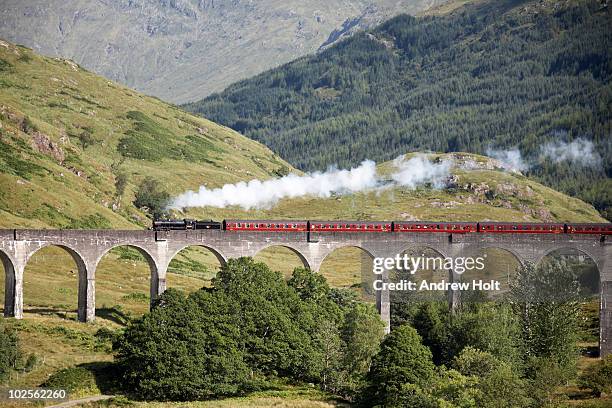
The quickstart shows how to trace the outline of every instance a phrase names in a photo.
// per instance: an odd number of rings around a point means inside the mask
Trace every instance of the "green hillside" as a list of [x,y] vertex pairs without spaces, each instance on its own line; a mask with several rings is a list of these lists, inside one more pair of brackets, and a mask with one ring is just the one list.
[[208,183],[214,185],[254,178],[265,178],[291,169],[284,161],[260,144],[207,120],[196,117],[158,99],[145,96],[84,70],[72,61],[42,57],[23,47],[0,40],[0,228],[15,227],[138,228],[149,224],[144,213],[133,207],[134,192],[146,176],[159,181],[163,188],[177,192],[194,185]]
[[[157,99],[144,96],[85,71],[70,61],[42,57],[25,48],[2,41],[0,45],[0,227],[119,228],[141,228],[150,224],[146,213],[134,206],[135,193],[145,178],[153,178],[171,196],[203,185],[212,188],[244,180],[278,177],[295,169],[260,144],[207,120],[195,117]],[[556,192],[522,176],[500,170],[498,165],[478,156],[457,157],[458,162],[482,162],[481,166],[469,171],[460,165],[454,170],[458,177],[452,188],[443,190],[420,189],[392,189],[382,193],[374,191],[327,199],[303,198],[284,200],[269,210],[244,211],[236,208],[223,209],[205,208],[189,210],[186,215],[200,218],[261,217],[384,219],[481,219],[484,212],[493,220],[594,221],[601,219],[590,205]],[[392,164],[381,164],[382,173]]]
[[[548,185],[589,201],[605,214],[612,205],[612,147],[611,128],[612,24],[610,8],[595,0],[566,1],[562,0],[528,1],[506,0],[498,1],[453,2],[433,10],[431,15],[416,18],[406,15],[393,18],[375,29],[355,36],[318,54],[303,58],[228,87],[225,91],[185,107],[267,145],[293,165],[304,170],[321,169],[333,163],[343,167],[358,163],[365,158],[383,162],[407,151],[465,151],[483,154],[489,149],[519,148],[526,162],[532,164],[528,173]],[[559,154],[544,158],[541,148],[548,142],[571,142],[578,139],[593,142],[596,160],[584,160],[584,155],[572,161]]]

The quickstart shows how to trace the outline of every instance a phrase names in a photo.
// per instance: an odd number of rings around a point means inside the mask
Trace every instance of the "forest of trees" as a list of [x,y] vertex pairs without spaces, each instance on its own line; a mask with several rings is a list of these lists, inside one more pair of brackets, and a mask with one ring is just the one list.
[[[349,166],[366,159],[387,160],[410,151],[465,151],[484,154],[490,149],[507,149],[518,147],[530,168],[527,172],[546,184],[589,201],[605,214],[612,206],[612,148],[611,125],[612,21],[609,8],[594,0],[574,2],[540,2],[509,0],[466,6],[447,16],[425,17],[397,16],[371,31],[359,34],[315,55],[306,57],[232,85],[223,92],[185,106],[190,110],[261,141],[298,168],[305,170],[323,169],[330,165]],[[569,142],[577,139],[592,141],[601,160],[581,161],[557,160],[542,157],[541,148],[546,142],[558,140]]]
[[[529,263],[516,274],[507,302],[466,302],[452,314],[444,302],[414,302],[404,305],[393,321],[391,333],[383,337],[383,324],[372,305],[358,300],[353,291],[330,288],[323,276],[298,267],[289,280],[250,258],[229,260],[211,285],[187,296],[171,288],[161,296],[151,312],[131,322],[115,341],[114,348],[119,382],[128,395],[149,400],[191,400],[212,399],[270,389],[281,383],[297,384],[310,383],[354,406],[373,407],[462,407],[558,407],[558,387],[577,377],[578,347],[580,316],[580,286],[568,264],[555,261],[535,267]],[[612,356],[594,365],[578,378],[578,384],[595,395],[612,391]]]

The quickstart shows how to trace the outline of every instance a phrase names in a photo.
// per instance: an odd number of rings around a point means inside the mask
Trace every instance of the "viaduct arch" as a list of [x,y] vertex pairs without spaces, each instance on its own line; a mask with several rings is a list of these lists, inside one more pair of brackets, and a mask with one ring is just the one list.
[[[334,250],[349,246],[358,247],[373,257],[393,257],[411,248],[428,247],[445,257],[473,256],[486,248],[499,248],[511,252],[523,265],[526,261],[538,263],[547,255],[559,249],[569,248],[581,251],[592,258],[598,267],[600,279],[600,347],[602,356],[612,353],[612,242],[601,239],[598,235],[540,234],[448,234],[429,232],[387,234],[374,232],[341,233],[335,232],[308,233],[304,232],[243,232],[215,230],[163,231],[71,230],[0,230],[0,258],[5,270],[5,316],[23,318],[23,275],[26,264],[34,253],[45,246],[54,245],[66,249],[74,258],[79,269],[78,316],[80,321],[91,321],[95,319],[95,270],[102,257],[113,248],[119,246],[133,246],[145,255],[151,269],[151,300],[166,290],[166,274],[171,259],[183,249],[189,246],[202,246],[213,252],[222,265],[229,259],[244,256],[254,256],[260,251],[271,246],[284,246],[295,252],[306,266],[317,272],[324,259]],[[390,298],[388,290],[377,291],[377,306],[382,319],[390,331]],[[456,295],[452,293],[449,300],[451,307],[457,303]],[[389,281],[389,270],[382,273],[382,280]],[[454,273],[449,278],[454,281],[458,277]]]

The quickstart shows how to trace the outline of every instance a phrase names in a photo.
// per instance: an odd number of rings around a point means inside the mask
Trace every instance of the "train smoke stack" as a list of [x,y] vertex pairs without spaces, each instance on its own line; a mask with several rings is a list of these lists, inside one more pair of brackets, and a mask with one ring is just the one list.
[[441,187],[450,173],[451,162],[432,163],[424,157],[418,156],[407,161],[400,157],[394,161],[397,170],[391,176],[391,181],[384,181],[378,176],[375,163],[369,160],[363,161],[359,166],[349,170],[343,169],[331,169],[325,172],[315,172],[301,176],[292,174],[279,178],[262,181],[254,180],[232,184],[227,184],[219,188],[209,189],[202,185],[198,191],[188,191],[176,197],[168,207],[172,209],[181,209],[189,207],[201,207],[208,206],[222,208],[233,206],[239,206],[246,210],[257,208],[270,208],[282,199],[308,196],[322,198],[327,198],[334,194],[349,194],[397,185],[413,188],[420,184],[429,183],[436,187]]

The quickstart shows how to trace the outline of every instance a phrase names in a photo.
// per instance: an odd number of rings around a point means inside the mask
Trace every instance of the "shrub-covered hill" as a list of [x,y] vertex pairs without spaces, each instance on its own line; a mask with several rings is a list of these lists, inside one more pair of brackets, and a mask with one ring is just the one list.
[[[485,154],[489,148],[506,149],[517,147],[532,165],[529,173],[548,185],[590,201],[603,213],[612,207],[612,144],[611,131],[612,21],[610,7],[597,0],[485,1],[457,2],[433,10],[432,14],[416,18],[406,15],[393,18],[375,29],[355,36],[318,54],[303,58],[228,87],[225,91],[185,107],[223,124],[267,145],[296,167],[306,170],[325,168],[328,164],[353,165],[364,159],[387,160],[407,151],[464,151]],[[573,163],[559,155],[541,160],[541,147],[551,141],[571,142],[577,139],[592,141],[601,162]]]
[[267,148],[231,130],[185,112],[174,106],[136,92],[88,72],[71,61],[40,56],[26,48],[0,40],[0,228],[14,227],[135,228],[149,224],[144,213],[133,206],[135,191],[145,177],[155,178],[166,190],[177,192],[196,184],[220,185],[224,183],[255,178],[267,178],[278,173],[285,173],[292,168]]
[[[145,213],[134,206],[135,193],[147,176],[158,180],[162,189],[173,195],[205,185],[211,188],[254,178],[263,179],[282,175],[295,169],[261,145],[207,120],[192,116],[176,107],[137,93],[85,71],[73,62],[42,57],[25,48],[1,41],[0,50],[0,228],[26,227],[93,228],[136,228],[150,225]],[[481,219],[483,214],[494,220],[596,221],[601,219],[591,206],[541,185],[522,176],[497,170],[488,163],[478,170],[457,170],[460,183],[451,189],[433,190],[424,187],[416,190],[394,189],[384,193],[370,192],[327,199],[304,198],[282,201],[270,210],[253,210],[201,208],[188,211],[186,215],[200,218],[259,217],[385,219]],[[463,160],[487,162],[486,158],[474,156]],[[382,172],[392,164],[386,163],[380,166]]]

